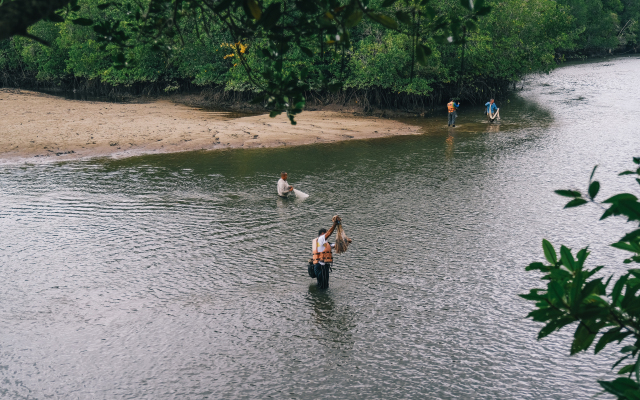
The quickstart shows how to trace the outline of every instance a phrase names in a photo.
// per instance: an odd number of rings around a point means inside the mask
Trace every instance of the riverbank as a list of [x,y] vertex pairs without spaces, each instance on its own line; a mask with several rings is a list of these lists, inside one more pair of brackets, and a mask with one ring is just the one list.
[[298,125],[291,125],[284,114],[272,119],[265,114],[239,117],[229,113],[208,111],[165,100],[158,100],[145,103],[117,103],[71,100],[36,92],[11,89],[0,89],[0,104],[3,112],[0,136],[0,159],[25,159],[31,161],[41,159],[63,160],[107,156],[123,157],[141,154],[238,148],[279,147],[403,135],[421,134],[420,127],[380,118],[355,116],[351,113],[324,111],[304,111],[297,119]]

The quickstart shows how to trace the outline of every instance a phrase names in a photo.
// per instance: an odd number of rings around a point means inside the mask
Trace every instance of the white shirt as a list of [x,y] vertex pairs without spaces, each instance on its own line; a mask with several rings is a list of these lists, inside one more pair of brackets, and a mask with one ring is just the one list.
[[277,191],[279,196],[286,197],[290,194],[289,190],[291,186],[286,181],[281,178],[280,178],[277,185]]
[[[325,244],[329,242],[325,239],[325,234],[321,234],[317,239],[317,251],[319,252],[323,252],[325,247]],[[325,265],[325,263],[321,261],[317,262],[321,265]],[[334,244],[329,243],[332,249],[336,245]]]

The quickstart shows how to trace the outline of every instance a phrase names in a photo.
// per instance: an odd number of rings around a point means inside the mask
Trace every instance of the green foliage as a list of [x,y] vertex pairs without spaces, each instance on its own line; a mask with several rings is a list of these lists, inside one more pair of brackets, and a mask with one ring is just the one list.
[[[628,377],[607,381],[598,381],[604,390],[620,399],[640,399],[640,360],[638,352],[640,348],[640,269],[632,268],[615,280],[613,275],[606,278],[594,276],[604,267],[600,266],[590,269],[584,266],[589,253],[587,248],[579,250],[575,255],[566,246],[560,246],[560,259],[550,241],[542,240],[542,246],[547,263],[535,262],[526,267],[527,271],[540,270],[544,275],[541,280],[547,281],[547,289],[533,289],[527,294],[521,295],[524,299],[535,302],[535,309],[527,315],[534,320],[545,324],[538,334],[538,340],[570,325],[575,326],[574,338],[570,348],[570,355],[587,350],[594,344],[594,353],[598,353],[612,343],[616,343],[620,348],[621,356],[612,368],[623,365],[617,372]],[[592,202],[607,207],[600,219],[616,216],[626,217],[629,222],[640,223],[640,203],[635,195],[627,193],[618,194],[600,202],[596,201],[600,186],[599,181],[593,181],[596,167],[592,172],[586,196],[576,190],[559,190],[555,192],[562,196],[572,198],[565,207],[574,207]],[[640,229],[636,229],[622,237],[613,247],[633,254],[624,263],[640,263]],[[640,167],[632,171],[625,171],[619,175],[640,175]],[[640,164],[640,158],[634,158],[635,164]],[[640,184],[640,177],[635,180]]]
[[559,48],[571,48],[574,37],[568,32],[572,17],[553,0],[533,0],[526,2],[507,0],[496,5],[491,13],[481,21],[479,32],[470,38],[470,45],[466,48],[470,72],[485,71],[492,71],[494,77],[511,81],[519,79],[522,75],[535,71],[550,71],[555,65],[555,50]]
[[285,111],[292,120],[304,108],[306,91],[337,91],[344,88],[361,90],[380,89],[399,94],[429,96],[436,88],[455,87],[459,98],[486,88],[488,82],[511,82],[530,72],[547,71],[555,67],[557,51],[637,42],[639,3],[634,0],[501,0],[438,0],[200,0],[120,0],[109,2],[102,0],[74,0],[50,18],[31,27],[27,34],[49,44],[48,48],[25,38],[13,39],[0,45],[0,72],[5,76],[27,70],[38,79],[54,83],[78,77],[113,85],[153,82],[177,89],[178,82],[189,81],[196,85],[218,85],[230,90],[251,92],[277,115]]
[[638,22],[640,18],[640,3],[635,0],[558,0],[559,4],[565,7],[573,17],[572,29],[577,35],[575,44],[577,49],[588,50],[603,50],[615,48],[620,45],[637,44],[639,27]]
[[[515,69],[496,65],[500,60],[517,59],[520,53],[504,57],[512,48],[511,44],[500,45],[504,51],[494,52],[500,37],[491,33],[497,25],[504,25],[506,12],[514,13],[513,7],[523,8],[516,2],[501,3],[495,8],[499,13],[486,23],[479,16],[488,14],[489,6],[477,2],[475,11],[462,7],[459,1],[445,2],[432,5],[428,2],[394,2],[387,6],[399,22],[394,25],[377,13],[366,13],[353,1],[330,11],[320,14],[322,2],[316,4],[315,13],[320,15],[310,32],[290,38],[281,26],[297,24],[295,12],[285,14],[277,1],[260,5],[262,25],[255,27],[256,18],[251,13],[251,21],[245,21],[253,30],[246,30],[247,37],[240,37],[224,25],[206,23],[208,16],[201,11],[185,8],[179,23],[152,42],[138,32],[151,29],[140,25],[140,19],[144,19],[133,2],[106,3],[100,4],[94,0],[79,1],[65,23],[39,23],[30,30],[35,35],[41,35],[42,25],[53,27],[45,39],[67,56],[58,78],[77,76],[113,84],[130,84],[137,81],[150,82],[164,79],[168,76],[191,80],[197,85],[216,84],[235,90],[261,91],[268,80],[263,74],[268,69],[274,73],[272,78],[283,79],[304,66],[308,71],[306,82],[296,82],[317,89],[342,87],[364,89],[375,87],[401,93],[428,94],[437,83],[455,82],[460,76],[460,53],[445,38],[450,37],[452,42],[465,43],[469,68],[464,73],[472,79],[500,74],[512,80],[532,67]],[[248,46],[248,51],[232,60],[223,58],[230,52],[221,45],[239,43]],[[553,45],[558,41],[544,36],[544,42],[551,42],[546,58],[553,60]],[[265,26],[286,35],[281,44]],[[128,42],[118,44],[116,39],[109,40],[104,37],[110,33]],[[371,2],[365,11],[380,8],[386,4]],[[120,73],[123,59],[127,61],[129,72]],[[160,16],[167,14],[167,8],[157,7],[156,13]],[[166,28],[169,20],[160,18],[157,22]],[[30,59],[33,68],[38,69],[43,64]],[[37,53],[36,58],[49,59],[48,55]],[[95,22],[93,27],[86,27],[88,20]],[[50,71],[39,76],[54,76]],[[157,49],[164,50],[158,58]],[[290,32],[304,29],[298,26]],[[538,26],[533,22],[530,30]]]

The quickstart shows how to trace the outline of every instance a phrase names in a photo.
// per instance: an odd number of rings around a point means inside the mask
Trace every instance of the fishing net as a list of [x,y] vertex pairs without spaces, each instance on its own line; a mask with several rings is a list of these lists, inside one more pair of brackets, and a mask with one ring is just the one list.
[[293,190],[293,191],[295,194],[297,199],[303,200],[310,196],[309,195],[303,192],[296,189]]
[[[348,247],[349,241],[348,243],[349,238],[346,235],[343,228],[341,219],[340,221],[339,219],[336,228],[336,237],[335,250],[337,254],[340,254],[346,252]],[[334,216],[333,218],[334,222],[338,216]]]

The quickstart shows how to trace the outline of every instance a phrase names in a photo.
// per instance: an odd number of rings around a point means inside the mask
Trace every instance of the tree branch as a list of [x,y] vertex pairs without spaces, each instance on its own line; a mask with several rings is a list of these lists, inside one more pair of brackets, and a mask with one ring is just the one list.
[[4,40],[16,35],[28,37],[44,44],[46,41],[35,37],[27,33],[27,29],[34,24],[52,15],[55,11],[64,7],[68,4],[70,0],[16,0],[4,3],[0,7],[0,40]]

